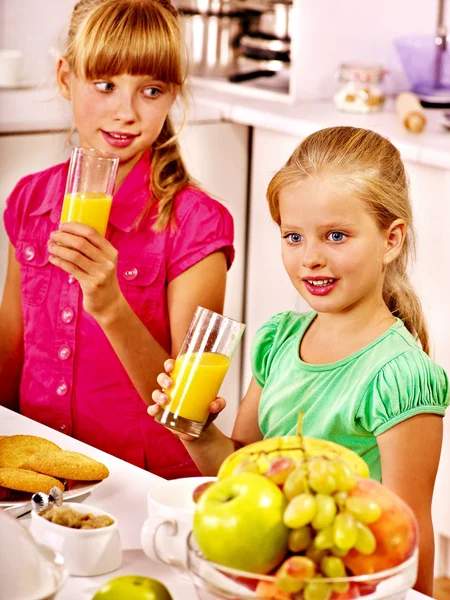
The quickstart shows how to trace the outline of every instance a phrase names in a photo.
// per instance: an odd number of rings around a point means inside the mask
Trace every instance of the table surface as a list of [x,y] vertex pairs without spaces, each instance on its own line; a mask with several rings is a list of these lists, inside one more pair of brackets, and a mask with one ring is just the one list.
[[[0,435],[22,434],[37,435],[53,441],[64,449],[84,453],[105,464],[111,475],[88,494],[79,499],[106,511],[112,514],[118,521],[123,551],[123,562],[121,568],[113,572],[102,576],[85,578],[79,577],[69,577],[64,587],[54,600],[90,600],[100,586],[105,582],[116,576],[127,574],[142,575],[156,578],[165,584],[175,600],[198,600],[193,585],[176,570],[163,564],[152,561],[143,553],[140,541],[140,532],[147,515],[146,495],[148,490],[161,478],[54,430],[0,406]],[[404,600],[424,600],[429,597],[411,590]],[[26,521],[28,517],[22,517],[21,521]]]

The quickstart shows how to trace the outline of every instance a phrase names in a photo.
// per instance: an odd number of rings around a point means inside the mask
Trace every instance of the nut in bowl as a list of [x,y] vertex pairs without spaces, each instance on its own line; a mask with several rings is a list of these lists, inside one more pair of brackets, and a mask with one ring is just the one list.
[[[62,554],[69,574],[84,577],[100,575],[113,571],[120,567],[122,560],[122,552],[117,521],[109,514],[92,506],[66,502],[61,506],[52,508],[53,515],[45,512],[31,512],[31,518],[30,531],[37,541],[47,545]],[[56,523],[45,517],[55,518]],[[59,515],[54,512],[62,511]]]
[[402,600],[415,583],[417,572],[417,551],[407,560],[394,568],[368,575],[334,578],[323,577],[304,580],[302,589],[296,592],[287,592],[278,588],[275,575],[265,575],[228,568],[205,559],[199,550],[191,532],[188,538],[188,569],[199,600],[351,600],[362,597],[366,600]]

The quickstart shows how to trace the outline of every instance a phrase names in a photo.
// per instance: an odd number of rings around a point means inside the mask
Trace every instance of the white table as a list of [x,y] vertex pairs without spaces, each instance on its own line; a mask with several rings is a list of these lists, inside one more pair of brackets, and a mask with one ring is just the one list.
[[[113,514],[118,520],[124,556],[122,567],[117,571],[102,576],[88,578],[70,577],[62,590],[57,596],[56,600],[90,600],[100,585],[114,577],[125,574],[137,574],[156,578],[165,584],[175,600],[198,600],[193,586],[174,569],[151,560],[143,553],[140,543],[140,530],[147,516],[146,493],[160,478],[152,474],[47,427],[0,406],[0,435],[23,434],[37,435],[47,438],[67,450],[78,451],[104,463],[110,471],[110,476],[91,492],[86,502]],[[406,596],[406,600],[425,600],[429,597],[411,590]]]

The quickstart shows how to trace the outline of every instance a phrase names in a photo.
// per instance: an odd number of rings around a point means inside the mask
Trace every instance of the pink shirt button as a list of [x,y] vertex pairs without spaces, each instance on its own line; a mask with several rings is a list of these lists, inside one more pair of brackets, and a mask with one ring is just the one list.
[[63,431],[66,429],[66,425],[64,424],[60,426],[60,430]]
[[28,261],[30,261],[34,259],[36,252],[34,247],[32,246],[26,246],[26,247],[24,250],[25,259]]
[[132,281],[133,280],[137,277],[138,273],[138,270],[135,266],[134,268],[127,270],[124,271],[123,274],[124,279],[128,281]]
[[61,317],[64,323],[69,323],[73,320],[74,314],[73,310],[71,308],[67,307],[63,309],[61,313]]
[[71,284],[75,282],[75,277],[73,275],[69,275],[68,277],[68,281],[70,285]]
[[60,347],[58,351],[58,357],[62,360],[66,360],[70,357],[71,353],[71,352],[70,348],[66,345],[64,345]]
[[56,392],[59,396],[63,396],[67,394],[68,390],[68,386],[63,380],[59,385],[56,390]]

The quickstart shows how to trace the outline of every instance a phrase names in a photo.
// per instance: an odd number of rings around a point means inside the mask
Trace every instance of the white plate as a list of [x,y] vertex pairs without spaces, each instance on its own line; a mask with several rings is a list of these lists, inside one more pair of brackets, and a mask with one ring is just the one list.
[[[101,483],[101,481],[89,482],[83,481],[79,487],[75,487],[70,490],[63,492],[63,500],[70,500],[81,496],[90,492]],[[23,505],[31,500],[32,495],[30,492],[30,499],[22,499],[13,501],[11,500],[6,500],[0,501],[0,508],[4,508]],[[76,485],[75,481],[73,485]]]

